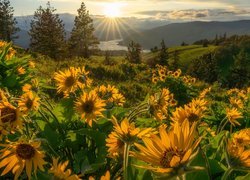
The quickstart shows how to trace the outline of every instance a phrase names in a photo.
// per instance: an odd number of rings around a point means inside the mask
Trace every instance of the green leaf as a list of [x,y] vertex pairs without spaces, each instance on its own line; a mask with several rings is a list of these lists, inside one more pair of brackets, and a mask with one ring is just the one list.
[[3,83],[6,87],[11,88],[15,87],[15,86],[17,83],[17,75],[13,74],[5,78]]

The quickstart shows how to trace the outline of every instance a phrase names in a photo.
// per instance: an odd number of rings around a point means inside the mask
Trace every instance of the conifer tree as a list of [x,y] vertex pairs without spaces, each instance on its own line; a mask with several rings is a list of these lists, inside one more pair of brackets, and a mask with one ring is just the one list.
[[17,23],[16,19],[13,16],[13,14],[14,10],[12,6],[11,8],[10,1],[8,0],[0,0],[0,39],[5,41],[9,42],[19,37],[13,35],[20,30],[16,27]]
[[31,22],[31,28],[29,32],[29,33],[31,37],[31,42],[30,47],[35,51],[51,57],[52,58],[56,59],[60,58],[64,55],[65,51],[65,34],[64,25],[58,14],[53,13],[57,10],[52,7],[51,7],[49,1],[46,8],[44,8],[40,6],[35,13],[34,16],[33,20]]
[[127,57],[128,61],[135,64],[140,64],[141,62],[141,52],[142,50],[140,44],[133,42],[135,41],[130,41],[132,42],[128,45],[128,50]]
[[171,68],[174,70],[177,70],[179,65],[180,56],[179,55],[179,51],[175,50],[173,53],[173,59],[171,67],[172,66]]
[[74,24],[74,28],[72,29],[71,36],[69,42],[69,47],[71,54],[84,57],[84,58],[88,58],[91,54],[91,50],[94,50],[97,46],[97,44],[99,44],[98,40],[94,35],[94,30],[93,21],[90,16],[88,10],[87,12],[86,7],[84,3],[82,1],[81,6],[78,10],[78,14],[75,18]]
[[161,42],[161,46],[159,56],[159,64],[162,65],[168,65],[168,51],[167,53],[168,48],[166,47],[165,42],[163,39]]

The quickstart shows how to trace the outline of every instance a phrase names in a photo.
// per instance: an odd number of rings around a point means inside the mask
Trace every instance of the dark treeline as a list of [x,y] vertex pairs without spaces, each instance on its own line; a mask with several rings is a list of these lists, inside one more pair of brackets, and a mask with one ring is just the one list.
[[224,87],[232,88],[234,87],[241,88],[250,85],[250,36],[245,35],[241,36],[235,35],[228,38],[225,38],[218,48],[215,52],[211,52],[197,59],[192,62],[189,69],[188,68],[188,73],[196,77],[209,83],[212,83],[216,81],[220,83]]

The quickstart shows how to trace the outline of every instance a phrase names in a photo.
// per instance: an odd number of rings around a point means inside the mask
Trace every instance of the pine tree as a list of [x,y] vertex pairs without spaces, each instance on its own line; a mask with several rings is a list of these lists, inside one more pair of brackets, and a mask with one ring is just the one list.
[[140,44],[134,42],[134,41],[130,41],[132,42],[128,45],[128,49],[127,58],[129,62],[137,64],[141,63],[141,52],[142,50]]
[[65,51],[65,34],[64,25],[58,14],[53,13],[57,10],[52,7],[51,7],[49,2],[48,1],[46,9],[40,6],[35,13],[34,16],[33,20],[31,22],[31,28],[29,32],[29,34],[31,37],[31,43],[30,45],[31,49],[35,51],[51,57],[52,58],[56,59],[60,58],[64,55]]
[[169,56],[168,55],[168,50],[167,52],[168,49],[165,44],[165,42],[163,39],[161,42],[161,46],[159,56],[159,64],[162,65],[168,65],[168,60]]
[[179,65],[180,56],[179,55],[179,51],[175,50],[173,54],[173,60],[171,66],[171,67],[173,70],[177,70]]
[[78,10],[78,16],[75,17],[74,26],[72,30],[71,35],[69,42],[69,47],[71,54],[79,56],[83,56],[84,58],[88,58],[91,54],[91,50],[94,50],[97,46],[97,44],[99,44],[98,40],[94,35],[94,30],[93,21],[90,16],[88,10],[87,12],[86,7],[84,3],[82,1],[81,6]]
[[10,1],[8,0],[0,0],[0,39],[5,41],[9,42],[19,37],[14,35],[14,34],[19,31],[19,28],[16,27],[17,23],[16,19],[13,16],[14,9],[10,5]]

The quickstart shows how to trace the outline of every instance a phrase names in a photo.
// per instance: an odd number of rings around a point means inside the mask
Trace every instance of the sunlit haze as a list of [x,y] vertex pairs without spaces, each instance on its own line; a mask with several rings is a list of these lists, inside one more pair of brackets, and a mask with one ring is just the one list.
[[[121,1],[115,0],[86,0],[85,3],[91,15],[100,15],[108,17],[134,17],[139,18],[162,19],[172,21],[180,20],[184,21],[197,20],[202,20],[206,21],[211,20],[230,20],[249,19],[250,15],[250,1],[248,0],[202,0],[133,0],[125,0]],[[30,15],[34,14],[34,12],[40,5],[45,6],[47,0],[11,0],[11,5],[15,8],[15,16]],[[65,13],[76,14],[81,2],[80,0],[52,0],[51,5],[57,9],[57,13]]]

